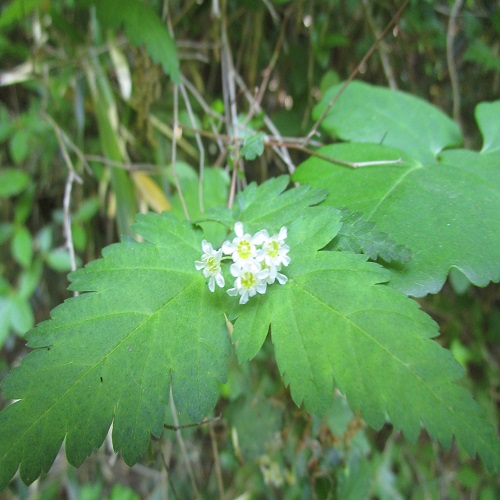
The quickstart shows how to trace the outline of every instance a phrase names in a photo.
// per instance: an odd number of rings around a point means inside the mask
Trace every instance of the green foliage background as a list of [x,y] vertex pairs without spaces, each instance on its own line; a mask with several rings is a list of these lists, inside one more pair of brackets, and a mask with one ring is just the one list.
[[[0,334],[2,380],[24,357],[23,366],[2,382],[1,406],[21,398],[2,413],[1,480],[8,481],[22,461],[21,478],[30,483],[43,471],[42,480],[27,488],[17,476],[4,492],[8,498],[38,493],[49,498],[71,493],[94,498],[121,496],[227,497],[312,498],[496,498],[500,491],[498,480],[480,461],[465,454],[479,452],[491,471],[499,465],[493,427],[498,425],[500,302],[498,287],[487,283],[500,280],[498,103],[500,14],[493,2],[463,2],[452,41],[446,39],[456,1],[410,1],[403,15],[356,77],[335,103],[307,151],[285,138],[295,171],[292,181],[319,187],[286,189],[287,162],[275,155],[276,128],[284,138],[304,137],[400,5],[400,1],[171,2],[128,0],[119,2],[11,0],[0,7]],[[289,226],[292,261],[288,286],[273,288],[240,311],[220,294],[210,295],[192,263],[200,254],[201,232],[180,222],[186,211],[216,246],[239,219],[251,230]],[[236,70],[246,86],[237,88],[236,105],[246,129],[237,133],[228,126],[228,106],[224,106],[224,27]],[[177,169],[172,169],[173,82],[187,85],[192,111],[179,94],[182,136],[177,137]],[[91,263],[71,275],[71,291],[84,292],[53,311],[26,339],[34,350],[27,358],[24,334],[69,296],[66,272]],[[244,160],[232,211],[227,209],[232,170],[240,155]],[[413,296],[440,327],[439,341],[465,368],[466,378],[455,384],[463,369],[435,340],[437,325],[400,292]],[[266,67],[270,78],[259,109],[244,98],[266,78]],[[176,433],[162,426],[202,420],[213,409],[214,421]],[[346,317],[362,335],[346,350]],[[447,52],[451,49],[460,94],[454,96]],[[392,359],[418,359],[417,368],[401,369]],[[380,163],[352,169],[331,160]],[[114,416],[112,441],[120,458],[113,458],[106,435]],[[435,416],[424,423],[431,436],[419,432],[422,413]],[[59,449],[64,437],[67,457],[78,469],[69,466]],[[136,212],[149,210],[170,213],[137,217]],[[175,412],[169,397],[171,367]],[[139,466],[124,468],[122,459],[131,464],[141,457]],[[397,94],[385,87],[393,85],[408,93]],[[369,314],[358,311],[359,303],[375,312]],[[68,246],[68,221],[75,255]],[[322,329],[333,324],[334,338]],[[453,432],[461,446],[449,443]],[[451,120],[457,97],[461,105]]]

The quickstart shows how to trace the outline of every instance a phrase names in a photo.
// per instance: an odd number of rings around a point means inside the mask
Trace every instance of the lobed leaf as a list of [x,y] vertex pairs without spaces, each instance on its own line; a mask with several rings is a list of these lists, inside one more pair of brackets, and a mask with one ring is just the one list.
[[500,158],[497,153],[484,154],[465,150],[448,150],[441,153],[439,162],[423,163],[413,160],[401,151],[375,144],[348,143],[326,146],[320,150],[322,155],[346,161],[380,161],[403,158],[403,164],[383,164],[351,169],[313,157],[301,164],[293,176],[295,181],[308,183],[328,190],[330,194],[325,203],[363,213],[366,220],[376,223],[377,228],[412,251],[414,257],[404,266],[394,267],[391,285],[407,294],[419,297],[431,293],[436,293],[442,288],[451,267],[457,267],[474,285],[485,286],[491,281],[500,281],[500,236],[498,215],[500,211]]
[[476,403],[456,381],[464,371],[451,354],[430,338],[437,336],[437,325],[419,309],[417,304],[395,290],[383,285],[389,278],[389,272],[376,264],[367,262],[365,256],[340,252],[316,251],[324,245],[314,238],[319,233],[334,237],[340,225],[340,213],[325,206],[306,210],[303,216],[289,225],[291,264],[285,269],[290,281],[282,286],[271,286],[266,294],[241,309],[234,325],[233,339],[240,361],[252,358],[259,350],[270,327],[278,366],[296,404],[303,404],[311,412],[325,413],[332,397],[334,382],[345,395],[354,410],[359,410],[368,424],[378,430],[388,419],[410,439],[416,440],[422,425],[445,446],[449,446],[453,436],[471,454],[478,452],[489,467],[495,469],[500,465],[500,444],[495,435],[494,427],[485,419]]
[[386,233],[375,231],[376,225],[373,223],[365,221],[361,213],[348,211],[348,209],[341,210],[341,218],[342,226],[338,234],[327,247],[330,250],[346,251],[356,253],[363,253],[373,260],[381,259],[388,263],[395,261],[402,263],[408,262],[411,258],[411,251],[403,245],[399,245],[392,241]]
[[225,381],[227,373],[228,342],[226,325],[220,302],[222,295],[208,294],[203,275],[195,270],[194,260],[199,258],[201,236],[169,215],[158,216],[151,214],[140,217],[135,229],[147,242],[120,243],[104,249],[104,257],[71,275],[71,289],[86,293],[67,301],[52,312],[52,318],[28,333],[28,346],[34,349],[2,384],[5,397],[16,401],[0,413],[0,489],[5,486],[19,466],[23,481],[30,483],[49,469],[64,439],[68,460],[77,467],[103,441],[113,421],[113,448],[121,452],[127,464],[133,464],[145,450],[152,434],[159,437],[165,423],[170,384],[178,410],[189,414],[194,421],[201,421],[214,406],[218,395],[217,383]]
[[259,186],[252,183],[236,197],[236,201],[234,205],[232,215],[235,221],[240,220],[248,223],[248,227],[251,232],[266,228],[271,232],[279,230],[283,226],[299,217],[304,209],[325,199],[327,192],[319,189],[313,189],[309,186],[303,186],[285,191],[291,181],[287,175],[271,179]]

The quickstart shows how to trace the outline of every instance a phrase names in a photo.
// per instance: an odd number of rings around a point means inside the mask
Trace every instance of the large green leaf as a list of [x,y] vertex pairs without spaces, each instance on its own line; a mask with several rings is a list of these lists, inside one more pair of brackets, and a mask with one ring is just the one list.
[[[462,139],[458,126],[440,110],[429,103],[406,93],[355,81],[350,84],[329,111],[321,125],[332,137],[348,141],[376,143],[396,147],[410,154],[415,158],[423,162],[433,161],[438,153],[446,147],[461,144]],[[330,101],[340,91],[341,85],[337,85],[328,90],[320,102],[313,110],[313,118],[318,119]]]
[[151,435],[160,436],[165,421],[171,380],[176,407],[198,422],[214,407],[218,393],[217,382],[225,380],[229,344],[225,320],[219,302],[222,296],[208,293],[203,275],[195,270],[194,260],[199,258],[201,236],[169,215],[159,216],[140,216],[135,229],[148,243],[120,243],[107,248],[102,259],[71,275],[72,289],[87,293],[71,299],[53,311],[52,319],[41,324],[27,335],[30,347],[34,349],[3,383],[4,396],[17,401],[0,413],[0,489],[5,486],[20,465],[22,479],[29,484],[44,471],[48,471],[64,439],[68,461],[77,466],[103,441],[113,420],[113,445],[131,465],[147,448]]
[[309,411],[323,413],[331,402],[334,381],[353,409],[359,411],[370,426],[378,429],[388,419],[411,440],[417,439],[422,423],[431,435],[448,447],[453,436],[471,454],[478,452],[490,468],[497,468],[500,463],[500,444],[496,438],[494,427],[484,419],[479,408],[467,392],[454,382],[463,374],[463,369],[450,353],[430,339],[438,334],[436,324],[418,308],[417,304],[400,293],[382,284],[389,278],[389,273],[378,265],[367,262],[364,256],[341,252],[317,251],[339,231],[340,216],[337,210],[326,207],[306,209],[303,215],[288,226],[291,263],[285,270],[289,280],[285,285],[271,286],[265,295],[258,296],[238,311],[232,338],[240,361],[254,357],[262,346],[270,326],[278,366],[296,404],[304,404]]
[[291,263],[283,271],[290,279],[283,285],[275,283],[243,305],[219,288],[210,294],[203,273],[196,271],[194,262],[200,258],[202,235],[169,214],[140,216],[135,230],[146,242],[125,242],[106,248],[103,258],[70,275],[73,289],[83,293],[53,310],[51,318],[27,334],[32,351],[2,384],[5,397],[15,401],[0,413],[0,489],[6,485],[19,466],[22,479],[28,483],[49,469],[64,439],[68,461],[77,467],[104,439],[113,421],[113,446],[132,465],[146,449],[151,435],[159,437],[165,424],[170,383],[177,408],[199,422],[216,404],[218,382],[226,381],[229,340],[224,313],[234,320],[233,340],[240,361],[256,356],[271,328],[278,366],[295,402],[313,412],[323,412],[331,401],[334,384],[346,395],[353,409],[360,410],[368,424],[378,429],[388,418],[412,440],[418,436],[422,422],[432,435],[448,446],[453,435],[470,454],[478,453],[491,469],[499,465],[500,449],[493,429],[467,392],[455,383],[463,370],[450,354],[430,338],[437,334],[436,324],[409,298],[384,284],[391,273],[362,255],[322,250],[339,232],[342,216],[335,207],[308,207],[322,200],[325,192],[305,186],[284,191],[290,180],[284,176],[259,186],[251,185],[237,197],[233,211],[225,214],[227,224],[243,221],[246,231],[266,229],[272,233],[287,224]]
[[[478,116],[484,118],[480,123],[485,139],[485,154],[466,150],[447,150],[442,152],[436,160],[422,163],[414,158],[414,150],[398,150],[381,145],[357,143],[331,145],[321,149],[323,155],[346,161],[378,161],[404,159],[402,164],[381,164],[352,169],[312,157],[297,169],[293,180],[309,183],[328,190],[330,194],[325,203],[339,207],[348,207],[352,210],[363,213],[366,219],[377,224],[377,229],[388,233],[391,238],[412,250],[413,258],[406,266],[395,266],[391,284],[405,293],[416,296],[439,292],[452,266],[460,269],[472,283],[483,287],[490,281],[500,281],[500,155],[496,149],[499,139],[495,121],[489,118],[499,104],[491,102],[486,109],[481,105]],[[401,114],[398,118],[403,128],[409,127],[414,117]]]

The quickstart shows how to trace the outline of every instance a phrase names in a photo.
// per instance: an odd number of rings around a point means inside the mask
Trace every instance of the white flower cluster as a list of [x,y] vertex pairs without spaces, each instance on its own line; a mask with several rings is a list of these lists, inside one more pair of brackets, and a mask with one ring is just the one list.
[[268,285],[272,285],[276,281],[283,286],[289,279],[280,272],[282,266],[288,266],[291,258],[287,255],[290,247],[284,243],[288,233],[286,227],[282,227],[278,234],[269,237],[267,230],[262,230],[253,235],[244,232],[244,228],[242,222],[237,222],[234,227],[236,237],[231,241],[225,241],[220,249],[215,251],[210,243],[203,239],[202,246],[203,253],[200,261],[195,261],[196,270],[203,270],[203,274],[208,280],[209,291],[214,292],[216,283],[222,289],[225,285],[225,280],[221,268],[221,260],[224,260],[223,254],[230,257],[233,262],[230,267],[230,273],[235,279],[233,287],[226,291],[231,296],[240,296],[239,304],[244,304],[257,293],[264,294]]

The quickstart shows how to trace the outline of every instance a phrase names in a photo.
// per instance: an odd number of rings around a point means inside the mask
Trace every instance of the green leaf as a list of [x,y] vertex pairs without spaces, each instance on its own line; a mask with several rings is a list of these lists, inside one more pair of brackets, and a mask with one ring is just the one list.
[[[458,126],[448,117],[437,108],[425,101],[406,93],[355,81],[351,82],[327,114],[321,125],[332,137],[348,141],[377,143],[399,148],[422,162],[434,161],[437,154],[446,147],[461,144],[462,139]],[[318,119],[328,104],[342,86],[338,85],[328,91],[313,111],[313,118]]]
[[98,212],[100,205],[99,199],[96,197],[92,197],[84,200],[79,206],[77,212],[73,215],[72,220],[73,223],[77,223],[86,222],[93,218],[96,213]]
[[[124,146],[122,138],[118,130],[118,118],[117,109],[110,83],[103,69],[95,58],[87,67],[87,77],[92,94],[96,115],[101,145],[107,158],[120,162],[124,161]],[[119,234],[125,236],[132,236],[130,227],[137,209],[137,204],[134,187],[128,172],[122,169],[111,168],[111,183],[116,200],[116,215]]]
[[[177,174],[184,198],[185,203],[191,220],[196,221],[201,220],[205,220],[207,211],[216,207],[224,206],[227,202],[228,196],[230,179],[227,173],[221,168],[215,168],[205,167],[203,177],[202,202],[204,210],[203,212],[200,207],[199,178],[198,174],[192,166],[182,162],[176,162],[176,168]],[[215,242],[223,240],[226,233],[226,228],[218,223],[210,222],[198,223],[203,229],[207,240]],[[171,198],[172,208],[172,212],[181,219],[185,218],[183,207],[177,192]],[[168,178],[171,183],[176,184],[174,179],[171,166],[168,170]]]
[[2,347],[10,332],[11,320],[11,298],[4,296],[0,296],[0,347]]
[[22,170],[9,168],[3,168],[0,172],[0,197],[8,197],[17,195],[23,191],[30,182],[30,178],[28,174]]
[[7,6],[0,11],[0,28],[7,26],[21,19],[35,9],[41,4],[43,0],[12,0]]
[[0,223],[0,245],[4,243],[9,240],[12,236],[13,235],[15,226],[11,223]]
[[145,239],[145,243],[128,242],[113,245],[104,250],[103,258],[70,275],[72,290],[88,293],[70,299],[52,312],[52,319],[41,324],[27,334],[28,346],[34,349],[3,383],[4,397],[17,400],[0,413],[0,490],[6,485],[19,466],[23,480],[29,484],[44,471],[48,471],[64,439],[68,460],[76,467],[102,443],[113,420],[113,444],[127,463],[133,464],[147,448],[151,434],[159,438],[168,416],[169,389],[171,381],[177,410],[188,413],[195,422],[201,421],[214,406],[218,395],[218,382],[225,382],[229,341],[222,306],[224,294],[209,294],[202,273],[195,270],[194,261],[200,257],[201,235],[168,214],[139,216],[134,230]]
[[281,176],[267,181],[259,187],[253,182],[237,196],[232,213],[234,221],[249,222],[244,226],[251,232],[255,232],[263,228],[267,229],[270,233],[278,231],[283,226],[300,216],[306,207],[319,203],[326,197],[326,190],[312,189],[307,185],[296,189],[285,191],[290,182],[289,176]]
[[28,267],[31,263],[33,254],[33,240],[31,234],[28,229],[24,226],[20,226],[16,228],[11,244],[11,251],[14,258],[20,265],[24,267]]
[[495,71],[500,72],[500,58],[495,53],[494,49],[489,47],[485,42],[479,39],[474,39],[463,55],[464,60],[474,62],[483,67],[487,71]]
[[287,225],[291,264],[283,270],[290,280],[284,285],[275,284],[243,306],[219,288],[210,294],[203,274],[195,269],[194,261],[200,258],[203,235],[168,213],[141,215],[134,229],[145,242],[128,241],[105,248],[103,258],[70,275],[71,289],[82,293],[53,310],[52,318],[26,334],[32,351],[2,383],[5,398],[15,401],[0,413],[0,489],[5,486],[20,466],[20,476],[27,484],[48,471],[64,440],[68,461],[76,467],[102,443],[113,421],[113,446],[132,465],[146,449],[151,435],[159,438],[168,415],[168,399],[170,383],[177,409],[198,422],[214,407],[219,393],[218,384],[226,381],[229,340],[224,313],[236,319],[232,335],[239,361],[255,357],[271,328],[278,366],[295,402],[313,412],[323,413],[330,405],[334,384],[346,395],[352,410],[360,410],[368,424],[379,429],[388,418],[412,440],[418,436],[422,422],[432,436],[449,446],[453,435],[470,454],[478,452],[492,470],[500,464],[500,449],[493,426],[485,419],[468,393],[455,382],[464,372],[454,358],[431,338],[437,334],[436,324],[410,299],[384,284],[392,273],[359,254],[321,250],[340,232],[341,213],[329,206],[308,207],[323,200],[325,192],[305,186],[284,191],[290,180],[284,176],[258,186],[250,185],[236,198],[231,226],[240,219],[248,232],[265,229],[271,233]]
[[10,302],[10,318],[12,329],[19,335],[24,335],[34,324],[34,315],[31,306],[27,300],[18,295],[12,295]]
[[266,448],[275,438],[276,434],[280,432],[282,427],[282,414],[284,408],[257,393],[258,394],[248,394],[241,396],[235,401],[230,404],[225,416],[230,426],[237,434],[238,438],[239,450],[245,459],[253,460],[266,453]]
[[364,256],[340,252],[318,251],[330,239],[338,233],[340,218],[338,211],[324,207],[306,209],[302,216],[289,225],[287,243],[290,247],[291,264],[285,269],[289,280],[285,285],[271,286],[265,295],[260,295],[239,310],[232,335],[239,361],[252,358],[259,350],[270,328],[278,366],[296,404],[303,404],[311,412],[325,413],[331,402],[334,383],[347,398],[352,409],[359,410],[369,426],[379,429],[387,418],[411,440],[418,438],[422,422],[430,435],[449,447],[453,436],[472,455],[478,452],[490,468],[498,468],[500,461],[500,444],[496,437],[494,428],[484,417],[478,406],[470,396],[456,381],[464,372],[450,352],[431,339],[438,334],[436,324],[418,308],[416,303],[395,290],[381,284],[389,279],[389,273],[376,264],[367,262]]
[[166,25],[149,5],[139,0],[106,0],[105,2],[92,0],[86,0],[85,3],[95,4],[97,15],[101,22],[114,29],[123,28],[131,43],[139,47],[144,46],[151,59],[161,65],[166,74],[170,75],[174,82],[180,83],[180,77],[179,62],[174,41],[169,33]]
[[28,300],[37,288],[41,278],[43,270],[43,265],[41,259],[36,259],[28,269],[26,269],[21,273],[19,281],[18,293],[21,298]]
[[483,137],[483,147],[480,153],[494,153],[500,151],[500,121],[498,118],[500,115],[500,100],[492,102],[484,102],[477,105],[475,111],[475,115],[478,125]]
[[26,130],[17,130],[14,134],[10,139],[9,143],[9,147],[10,155],[15,164],[20,164],[27,158],[29,151],[28,147],[29,135]]
[[241,149],[241,154],[245,159],[250,161],[255,159],[263,154],[264,150],[264,144],[265,134],[261,132],[255,134],[247,136],[244,141],[243,145]]
[[60,272],[67,272],[71,271],[71,259],[70,255],[68,251],[64,249],[54,249],[49,252],[46,257],[46,261],[49,266],[54,270]]
[[[500,173],[498,157],[461,150],[454,150],[441,153],[441,164],[434,163],[424,164],[408,161],[401,164],[384,164],[352,169],[313,157],[299,166],[294,176],[295,181],[306,182],[330,191],[326,204],[363,213],[366,220],[376,223],[377,229],[386,233],[394,240],[410,249],[414,257],[403,267],[394,267],[391,285],[407,294],[419,297],[431,293],[436,293],[442,288],[451,267],[456,266],[474,285],[485,286],[490,281],[500,281],[500,232],[498,228],[498,215],[500,211]],[[380,145],[350,143],[327,146],[319,151],[325,156],[346,161],[376,161],[393,160],[405,155],[399,151]]]
[[411,259],[411,251],[402,245],[398,245],[390,239],[387,234],[375,231],[376,224],[363,220],[362,214],[345,209],[341,211],[341,218],[342,226],[338,234],[327,247],[330,250],[338,250],[356,253],[363,253],[373,260],[381,259],[388,263],[395,261],[406,263]]

